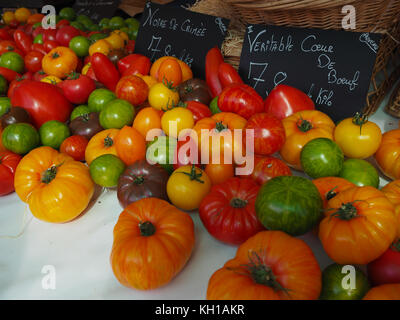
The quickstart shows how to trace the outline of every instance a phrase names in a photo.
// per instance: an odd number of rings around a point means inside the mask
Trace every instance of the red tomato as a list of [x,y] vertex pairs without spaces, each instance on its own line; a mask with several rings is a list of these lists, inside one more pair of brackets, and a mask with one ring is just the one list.
[[246,119],[248,119],[253,115],[257,113],[263,112],[264,109],[262,97],[251,87],[247,85],[243,84],[234,84],[223,89],[218,99],[218,106],[221,111],[226,112],[232,112],[238,114]]
[[1,41],[0,42],[0,55],[1,55],[6,52],[15,52],[21,55],[22,58],[24,55],[24,53],[19,49],[14,41],[7,40],[3,40]]
[[46,40],[48,41],[44,41],[43,46],[43,47],[46,52],[47,53],[51,51],[53,49],[58,47],[59,46],[58,42],[57,42],[53,40]]
[[19,106],[27,110],[32,117],[34,125],[38,128],[44,123],[50,120],[57,120],[64,122],[68,119],[72,110],[72,105],[64,96],[61,89],[54,85],[47,83],[30,80],[25,80],[15,89],[10,103],[15,106]]
[[72,103],[77,104],[81,104],[87,102],[89,96],[96,87],[94,80],[87,76],[76,73],[72,73],[72,74],[68,76],[65,80],[59,83],[59,87],[61,87],[66,98]]
[[264,103],[265,112],[270,113],[274,115],[279,119],[283,119],[299,111],[306,110],[311,110],[315,109],[314,102],[303,92],[293,87],[286,85],[278,84],[269,94]]
[[3,40],[13,40],[13,36],[12,38],[11,36],[7,30],[6,27],[0,29],[0,39]]
[[16,30],[14,33],[13,37],[16,44],[19,49],[25,54],[27,54],[31,49],[32,43],[33,45],[33,40],[31,36],[26,34],[24,31],[20,30]]
[[268,156],[266,157],[254,156],[254,168],[251,174],[251,178],[261,185],[265,183],[271,179],[275,177],[282,176],[291,176],[292,173],[289,167],[281,160],[277,158]]
[[18,73],[10,69],[4,67],[0,67],[0,75],[1,75],[9,82],[10,82],[22,76]]
[[35,43],[33,43],[31,49],[33,50],[31,51],[36,51],[42,53],[44,55],[48,54],[47,53],[45,49],[43,44]]
[[39,81],[48,75],[42,70],[38,70],[40,71],[35,72],[33,76],[33,80],[35,81]]
[[372,285],[376,286],[384,284],[396,283],[400,283],[400,240],[399,240],[391,246],[384,254],[374,261],[368,264],[367,269],[369,278],[372,284]]
[[42,29],[43,39],[44,42],[49,41],[56,41],[56,39],[57,29],[53,29],[49,28],[50,29]]
[[201,220],[205,227],[211,235],[219,240],[230,244],[239,245],[260,231],[264,230],[263,225],[258,220],[255,209],[255,202],[260,186],[255,182],[248,178],[230,178],[223,183],[212,186],[210,193],[202,200],[199,209],[199,213]]
[[119,99],[123,99],[128,101],[134,106],[140,105],[147,100],[149,89],[147,85],[144,80],[139,77],[134,75],[125,76],[120,79],[117,84],[115,90],[116,95]]
[[209,87],[213,97],[219,96],[222,91],[222,85],[219,79],[218,70],[219,72],[219,67],[224,61],[222,54],[218,47],[214,47],[207,52],[205,63],[206,82]]
[[135,44],[135,40],[129,40],[127,44],[124,48],[124,49],[126,52],[126,53],[130,54],[134,53]]
[[243,80],[241,78],[238,73],[230,64],[224,62],[219,65],[218,72],[218,77],[223,88],[233,84],[243,84]]
[[[254,153],[260,155],[270,155],[280,150],[285,142],[286,137],[284,128],[282,122],[274,116],[270,114],[264,113],[258,113],[249,118],[245,129],[253,130],[254,136]],[[246,139],[244,139],[244,143],[246,143]]]
[[80,36],[80,31],[72,26],[68,25],[58,29],[58,30],[56,34],[56,41],[62,46],[69,47],[69,43],[72,38],[78,36]]
[[151,63],[149,58],[143,55],[139,54],[131,54],[119,60],[117,64],[119,72],[124,76],[128,75],[132,75],[136,73],[139,73],[143,75],[148,75],[150,71]]
[[91,68],[93,68],[94,73],[99,82],[105,85],[109,90],[114,91],[116,88],[117,84],[120,79],[120,75],[118,71],[114,65],[107,56],[101,53],[97,52],[91,56]]
[[22,157],[19,155],[9,151],[2,151],[0,154],[0,197],[10,193],[14,191],[14,174],[17,166]]
[[188,109],[192,112],[194,121],[196,122],[204,118],[211,117],[212,115],[212,113],[209,107],[206,105],[196,101],[187,101],[185,102],[187,109]]
[[7,96],[11,99],[14,93],[14,90],[18,87],[25,81],[28,80],[23,77],[25,76],[22,76],[10,82],[7,93]]
[[59,29],[65,26],[67,26],[71,23],[68,20],[64,19],[60,20],[56,25],[56,29]]
[[37,27],[32,30],[32,37],[34,38],[39,34],[43,34],[43,33],[45,29],[44,29],[41,25]]
[[60,147],[60,152],[64,153],[72,157],[74,160],[79,161],[84,161],[85,159],[85,152],[88,141],[85,137],[78,135],[74,135],[69,137],[63,141]]
[[38,71],[42,68],[42,59],[44,56],[44,54],[40,52],[36,51],[30,51],[25,55],[24,60],[25,64],[25,68],[29,71],[34,73]]

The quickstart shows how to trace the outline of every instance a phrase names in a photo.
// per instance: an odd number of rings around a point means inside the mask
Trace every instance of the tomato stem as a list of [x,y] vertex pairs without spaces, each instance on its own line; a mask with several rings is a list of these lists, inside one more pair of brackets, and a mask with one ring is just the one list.
[[112,138],[107,135],[107,136],[104,140],[104,146],[107,147],[111,147],[113,144],[114,143]]
[[335,189],[337,189],[337,186],[336,186],[330,190],[326,193],[326,200],[329,200],[333,198],[337,195],[337,192],[335,192]]
[[196,172],[196,168],[194,164],[193,163],[190,173],[186,172],[177,172],[180,173],[184,174],[188,176],[189,176],[191,181],[195,180],[196,181],[200,183],[204,183],[204,181],[200,179],[202,176],[202,172],[198,173]]
[[223,131],[227,129],[227,126],[224,125],[222,121],[216,123],[216,127],[215,127],[218,132],[219,132]]
[[191,85],[186,85],[184,88],[184,92],[187,93],[189,93],[193,91],[193,86]]
[[156,232],[156,228],[155,227],[150,221],[145,221],[147,222],[140,222],[139,224],[139,228],[141,236],[147,236],[145,237],[151,236]]
[[311,122],[307,120],[302,119],[301,118],[297,124],[297,128],[298,127],[300,131],[305,132],[306,132],[312,129],[313,127]]
[[331,214],[331,217],[336,217],[343,220],[348,220],[346,221],[353,219],[353,218],[362,217],[362,215],[359,215],[356,207],[353,205],[357,200],[353,202],[343,203],[342,203],[341,207],[337,209],[337,211]]
[[398,239],[398,240],[394,242],[391,246],[391,249],[397,252],[400,252],[400,239]]
[[145,179],[144,180],[144,176],[135,176],[133,183],[137,185],[139,185],[143,183]]
[[230,205],[234,208],[243,208],[247,205],[248,201],[247,200],[243,200],[239,198],[232,198],[230,202]]
[[41,182],[44,183],[48,184],[56,177],[58,168],[61,164],[57,165],[53,165],[49,168],[45,170],[42,174]]
[[353,124],[358,125],[360,128],[360,136],[361,134],[361,130],[363,125],[368,122],[368,115],[357,112],[353,118],[352,120]]
[[55,52],[52,56],[53,59],[59,58],[61,56],[57,53],[59,52]]

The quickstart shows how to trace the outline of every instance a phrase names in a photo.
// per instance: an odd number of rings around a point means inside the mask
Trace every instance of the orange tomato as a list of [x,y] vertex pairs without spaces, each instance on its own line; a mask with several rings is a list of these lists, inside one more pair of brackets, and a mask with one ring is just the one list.
[[182,81],[182,72],[179,64],[176,59],[172,59],[168,58],[170,59],[166,59],[162,62],[158,71],[158,79],[159,81],[171,83],[172,86],[178,86]]
[[133,124],[133,128],[135,128],[146,140],[147,133],[152,129],[161,129],[161,116],[163,112],[159,110],[157,110],[151,107],[147,107],[139,111],[134,120]]
[[94,184],[91,178],[88,167],[84,164],[63,153],[61,153],[49,147],[45,146],[34,149],[21,160],[16,170],[14,183],[16,192],[22,201],[27,202],[32,213],[35,217],[46,222],[61,223],[69,221],[80,215],[87,207],[94,192]]
[[28,17],[27,24],[34,24],[38,22],[41,22],[44,17],[44,15],[39,13],[35,13],[37,14],[33,14]]
[[70,49],[66,47],[60,47],[53,48],[47,55],[45,55],[42,60],[42,69],[46,74],[55,76],[61,79],[66,78],[71,72],[75,70],[78,64],[78,58],[74,52]]
[[135,74],[135,75],[143,79],[146,84],[148,85],[149,89],[154,85],[158,83],[157,79],[156,79],[153,77],[149,75],[143,75],[139,73]]
[[364,297],[363,300],[400,300],[400,284],[384,284],[370,289]]
[[[170,76],[172,81],[180,81],[178,83],[174,82],[174,86],[178,85],[178,84],[187,80],[193,78],[193,74],[190,68],[187,64],[180,60],[174,57],[169,56],[165,56],[156,60],[153,64],[150,70],[150,75],[156,79],[160,82],[162,82],[164,77],[165,77],[167,81]],[[180,68],[178,70],[177,64],[173,62],[177,62]]]
[[14,12],[11,11],[7,11],[6,13],[5,11],[2,17],[3,20],[5,24],[10,24],[10,22],[15,20],[15,17]]
[[121,49],[125,46],[125,42],[124,40],[121,36],[116,33],[111,33],[108,37],[103,40],[106,40],[110,44],[113,49]]
[[22,7],[23,8],[19,8],[14,12],[15,18],[18,22],[27,22],[28,19],[31,14],[31,11],[30,13],[29,9]]
[[206,165],[205,172],[207,174],[211,181],[212,185],[214,185],[222,183],[229,179],[229,178],[234,177],[234,166],[231,164],[213,164],[211,163]]
[[98,157],[104,154],[112,154],[118,156],[115,144],[115,140],[119,132],[119,129],[108,129],[99,132],[91,138],[86,148],[85,153],[85,159],[89,166],[91,162]]
[[375,158],[381,170],[385,175],[393,180],[396,179],[400,179],[400,129],[396,129],[394,130],[388,131],[383,134],[381,143],[376,153],[375,154]]
[[145,140],[138,130],[132,127],[128,126],[124,126],[119,132],[115,140],[115,145],[117,152],[118,157],[127,165],[133,164],[136,161],[140,160],[145,159],[146,153],[146,144]]
[[113,49],[112,45],[107,41],[105,39],[101,39],[99,40],[98,40],[89,47],[89,54],[91,57],[94,53],[98,52],[102,53],[107,56]]
[[400,180],[395,180],[385,185],[381,190],[385,195],[390,202],[395,206],[395,214],[397,218],[397,237],[400,238]]
[[323,208],[326,208],[329,200],[336,196],[338,193],[355,186],[355,184],[343,178],[339,177],[322,177],[312,180],[312,181],[317,188],[320,194],[321,198],[323,202]]
[[285,130],[286,139],[285,143],[280,151],[280,153],[284,161],[290,166],[298,170],[301,170],[300,155],[303,146],[308,142],[316,138],[328,138],[333,140],[333,133],[335,126],[334,122],[325,114],[316,110],[306,110],[295,113],[288,117],[281,120]]

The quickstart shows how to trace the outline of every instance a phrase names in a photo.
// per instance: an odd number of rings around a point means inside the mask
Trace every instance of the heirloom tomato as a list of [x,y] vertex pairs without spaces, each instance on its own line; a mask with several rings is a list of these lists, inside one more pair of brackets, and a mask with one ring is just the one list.
[[12,152],[8,151],[0,151],[0,196],[6,195],[14,191],[14,176],[16,168],[21,159],[21,156]]
[[134,128],[129,126],[124,126],[119,132],[115,139],[115,143],[116,149],[118,156],[126,165],[130,165],[139,160],[145,159],[146,153],[146,142],[142,135]]
[[20,154],[25,154],[35,148],[39,145],[40,141],[39,135],[37,131],[31,124],[25,123],[16,123],[9,125],[3,130],[2,135],[2,143],[6,149],[15,153]]
[[89,140],[96,134],[103,130],[103,128],[100,124],[99,118],[99,114],[95,112],[86,113],[75,118],[70,122],[69,127],[71,131],[72,135],[79,135],[84,137]]
[[31,123],[31,119],[29,113],[24,109],[20,107],[11,107],[5,114],[1,116],[0,121],[0,125],[3,129],[12,124],[17,123]]
[[397,218],[398,222],[398,230],[397,235],[400,240],[400,180],[395,180],[385,185],[381,190],[392,204],[394,205],[395,209],[395,214]]
[[70,49],[66,47],[57,47],[53,49],[47,54],[43,57],[42,62],[42,67],[43,71],[49,75],[53,75],[61,79],[66,78],[71,72],[75,70],[78,64],[78,58],[74,52]]
[[94,192],[94,184],[90,176],[88,167],[84,164],[74,160],[69,156],[59,152],[49,147],[44,146],[33,150],[20,161],[15,173],[15,190],[22,201],[28,203],[30,210],[35,217],[46,222],[61,223],[72,220],[81,214],[87,207]]
[[15,52],[6,52],[1,55],[0,58],[0,66],[14,71],[18,73],[22,73],[25,69],[24,64],[24,60],[21,55]]
[[379,187],[379,176],[377,171],[372,164],[364,160],[358,159],[348,159],[343,162],[342,169],[339,174],[339,176],[353,183],[358,186],[371,186],[377,188]]
[[88,102],[88,106],[91,112],[101,112],[109,102],[117,98],[113,91],[103,88],[98,88],[100,89],[96,89],[89,95]]
[[124,163],[116,156],[112,154],[104,154],[99,156],[92,161],[89,166],[90,170],[90,174],[94,182],[100,186],[109,188],[116,187],[118,183],[119,178],[125,169]]
[[400,284],[396,283],[394,284],[386,284],[375,287],[374,287],[368,291],[366,295],[364,296],[363,300],[400,300]]
[[235,169],[233,164],[216,164],[211,163],[207,164],[204,171],[207,174],[211,181],[212,185],[216,185],[224,182],[229,179],[234,177],[234,173]]
[[206,82],[201,79],[193,78],[195,79],[190,79],[185,81],[180,84],[178,88],[179,92],[180,100],[184,102],[191,101],[195,101],[207,105],[209,105],[212,99],[211,94]]
[[195,101],[188,101],[184,103],[177,104],[179,105],[177,106],[181,105],[186,108],[192,112],[194,121],[195,123],[199,120],[207,117],[211,117],[212,113],[208,106],[199,102]]
[[212,236],[221,241],[229,244],[238,245],[242,243],[260,231],[265,229],[258,219],[255,210],[255,202],[260,186],[252,180],[247,178],[231,178],[220,184],[213,186],[208,194],[202,199],[199,209],[200,219],[207,230]]
[[85,151],[85,159],[89,166],[91,162],[98,157],[104,154],[111,154],[117,156],[117,153],[115,144],[115,140],[119,132],[119,129],[107,129],[100,132],[96,134],[90,139]]
[[34,73],[42,69],[42,60],[44,56],[44,54],[40,52],[36,51],[30,51],[25,55],[24,60],[25,64],[25,68],[29,71],[30,71]]
[[282,120],[283,125],[285,129],[286,139],[284,144],[280,151],[280,153],[284,161],[290,166],[299,170],[301,169],[300,155],[302,149],[306,143],[316,138],[327,138],[333,140],[333,132],[335,125],[331,119],[325,114],[316,110],[307,110],[298,112]]
[[309,246],[302,240],[291,236],[281,231],[261,231],[239,246],[234,258],[226,262],[224,266],[213,274],[208,282],[207,295],[207,300],[318,300],[321,288],[321,272],[318,262]]
[[139,54],[131,54],[124,57],[117,62],[118,69],[120,73],[124,76],[133,75],[138,73],[144,76],[144,75],[148,75],[151,67],[151,62],[149,58],[143,55]]
[[66,79],[60,83],[59,87],[61,87],[65,96],[71,103],[77,104],[86,103],[90,95],[96,88],[94,80],[84,75],[73,72],[68,75]]
[[270,156],[261,157],[256,155],[254,158],[254,162],[253,171],[246,173],[254,180],[259,184],[262,185],[271,179],[280,176],[291,176],[292,173],[289,167],[281,160],[277,158]]
[[181,107],[174,107],[163,114],[161,118],[161,126],[166,135],[177,138],[183,130],[193,128],[194,122],[193,113],[189,109]]
[[162,111],[157,110],[151,107],[147,107],[142,109],[141,109],[136,116],[133,123],[133,127],[140,132],[145,139],[146,139],[147,133],[152,129],[161,129],[161,115]]
[[376,153],[375,154],[375,158],[382,172],[388,177],[393,180],[396,179],[400,179],[400,129],[397,129],[388,131],[383,134],[381,143]]
[[120,99],[114,99],[106,104],[105,108],[100,112],[99,118],[101,126],[105,129],[109,129],[113,128],[120,129],[126,125],[131,125],[133,121],[135,113],[135,109],[128,101]]
[[323,177],[321,178],[313,179],[312,181],[317,188],[320,194],[321,198],[323,202],[323,208],[326,208],[329,200],[335,197],[339,193],[349,188],[357,186],[355,184],[343,178],[337,177]]
[[116,95],[119,99],[123,99],[128,101],[134,106],[139,105],[146,101],[149,93],[149,88],[145,81],[139,77],[134,75],[125,76],[120,79],[117,84],[115,90]]
[[120,79],[120,75],[118,71],[114,65],[106,55],[102,53],[96,52],[91,57],[90,62],[96,78],[99,82],[105,85],[110,91],[115,91],[117,84]]
[[67,25],[60,28],[58,29],[56,35],[56,40],[61,46],[68,47],[72,38],[76,37],[81,35],[81,32],[77,29],[72,26],[68,25]]
[[154,108],[158,110],[166,110],[177,104],[179,101],[179,95],[176,89],[165,83],[158,83],[154,85],[149,89],[148,100],[150,105]]
[[50,120],[42,125],[39,130],[40,139],[42,145],[51,147],[54,149],[59,149],[63,141],[71,135],[69,128],[65,123],[55,120]]
[[157,79],[160,82],[171,82],[172,87],[178,86],[180,83],[192,78],[193,78],[193,74],[190,68],[187,64],[180,60],[174,57],[169,56],[165,56],[156,60],[152,65],[150,71],[150,75]]
[[60,147],[60,152],[64,153],[72,157],[74,160],[79,161],[84,161],[85,159],[85,152],[88,141],[89,140],[84,137],[79,135],[74,135],[65,139],[62,143]]
[[107,55],[112,51],[112,47],[110,43],[107,41],[103,39],[100,39],[93,43],[89,48],[89,55],[91,56],[95,54],[96,53],[101,53],[105,55]]

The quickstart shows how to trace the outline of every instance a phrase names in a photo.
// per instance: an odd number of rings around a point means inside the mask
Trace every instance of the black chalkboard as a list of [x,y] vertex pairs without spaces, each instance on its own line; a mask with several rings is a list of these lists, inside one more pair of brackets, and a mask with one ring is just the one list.
[[121,0],[76,0],[73,7],[75,10],[77,15],[82,15],[80,14],[86,15],[93,20],[98,22],[103,18],[111,18],[117,10]]
[[220,48],[224,39],[229,22],[229,20],[217,17],[193,12],[177,7],[168,6],[147,2],[143,13],[141,17],[141,23],[139,28],[135,46],[135,52],[143,54],[147,56],[153,61],[163,56],[175,56],[189,65],[192,69],[194,74],[199,77],[204,77],[205,69],[205,57],[209,49],[216,46]]
[[245,36],[240,61],[239,73],[244,81],[255,88],[264,99],[276,85],[281,83],[293,86],[308,94],[315,101],[316,108],[326,113],[335,121],[354,115],[356,111],[361,111],[365,105],[367,93],[369,89],[372,70],[375,62],[381,36],[380,34],[329,30],[307,29],[262,25],[248,25]]

